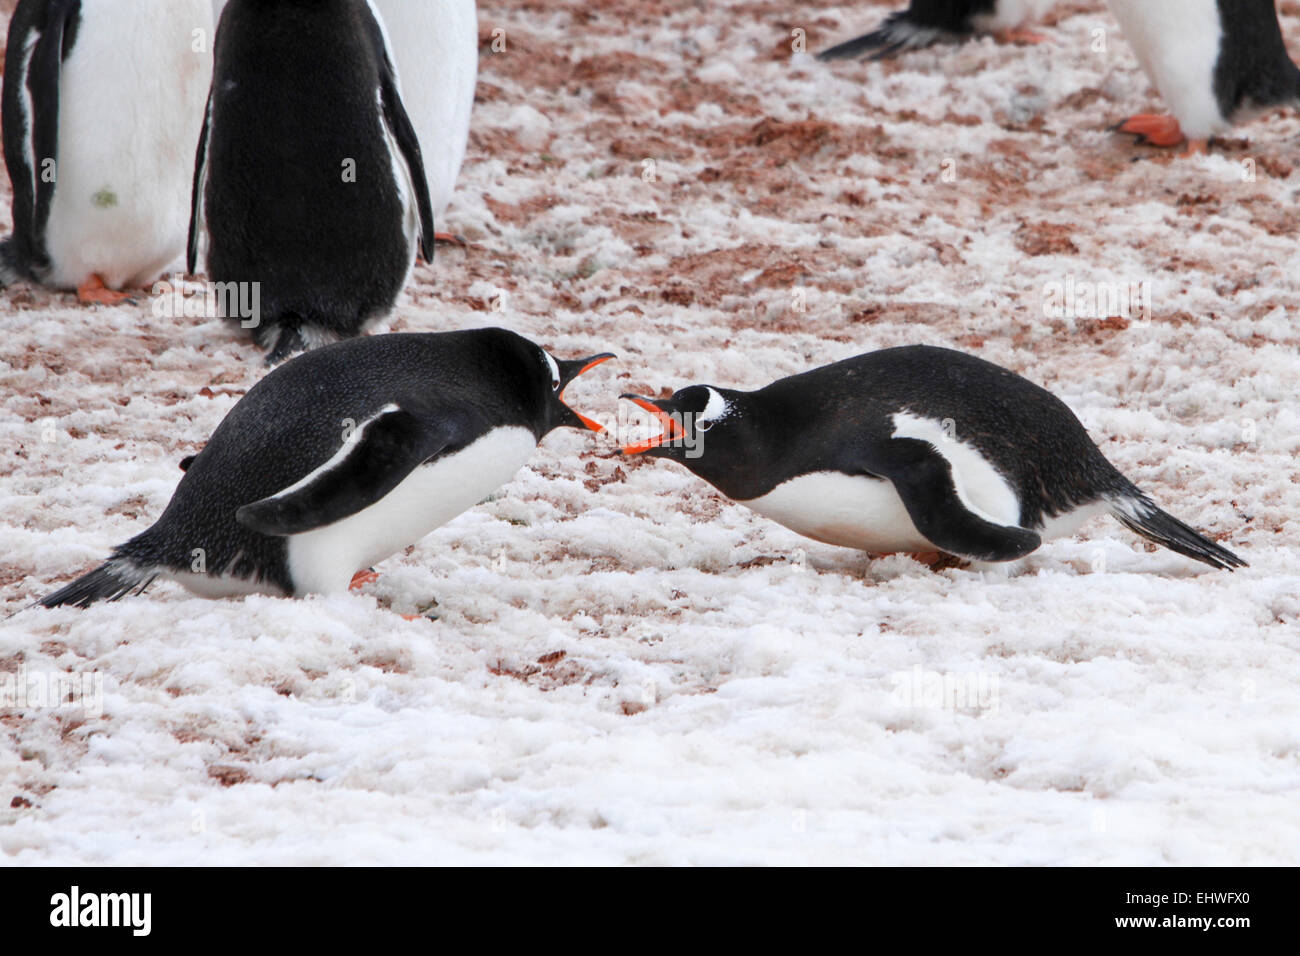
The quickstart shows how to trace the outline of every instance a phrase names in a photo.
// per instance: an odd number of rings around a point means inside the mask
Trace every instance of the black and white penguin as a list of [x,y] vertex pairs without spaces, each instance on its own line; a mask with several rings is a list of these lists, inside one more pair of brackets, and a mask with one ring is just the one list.
[[[387,27],[398,73],[404,102],[420,142],[435,222],[441,220],[452,198],[467,148],[478,70],[478,20],[475,0],[373,0]],[[454,235],[439,232],[438,240],[455,241]]]
[[226,287],[256,289],[242,300],[256,302],[256,315],[241,321],[270,352],[272,364],[297,351],[361,333],[366,324],[388,313],[408,280],[418,249],[431,261],[434,230],[432,210],[419,143],[403,103],[385,29],[368,0],[232,0],[225,7],[218,30],[213,81],[195,168],[189,255],[190,272],[196,271],[202,238],[206,235],[208,280]]
[[1300,71],[1288,55],[1273,0],[1108,0],[1109,5],[1144,72],[1168,105],[1173,115],[1140,114],[1117,126],[1120,131],[1137,135],[1141,141],[1157,146],[1188,144],[1185,156],[1205,153],[1210,137],[1225,132],[1248,108],[1265,108],[1278,105],[1300,105]]
[[0,286],[24,280],[79,291],[82,301],[115,304],[131,295],[123,290],[147,285],[184,256],[193,165],[212,68],[212,14],[208,0],[20,0],[10,21],[6,49],[2,111],[4,155],[13,189],[13,234],[0,243]]
[[977,35],[990,34],[1000,41],[1035,44],[1045,42],[1047,38],[1027,28],[1027,24],[1037,21],[1062,0],[911,0],[907,9],[894,12],[874,31],[829,48],[818,55],[821,60],[860,58],[885,59],[904,51],[926,47],[938,42],[961,42]]
[[1241,559],[1167,514],[1107,461],[1067,406],[1044,389],[1003,368],[961,352],[914,345],[873,352],[780,380],[753,393],[699,385],[683,389],[667,400],[622,396],[658,417],[663,434],[623,449],[626,454],[646,453],[679,462],[731,498],[805,536],[827,543],[878,553],[939,551],[969,559],[996,562],[1021,558],[1050,538],[1070,534],[1092,515],[1108,512],[1143,537],[1219,569],[1246,566]]
[[108,562],[38,602],[49,607],[115,600],[161,576],[175,580],[201,596],[221,597],[255,593],[290,596],[346,591],[355,574],[406,547],[487,497],[525,465],[543,437],[559,426],[601,430],[601,426],[571,410],[561,399],[568,383],[613,355],[563,362],[521,336],[499,328],[442,333],[392,334],[336,343],[294,359],[268,374],[229,412],[200,453],[182,464],[185,472],[166,510],[152,527],[115,549]]

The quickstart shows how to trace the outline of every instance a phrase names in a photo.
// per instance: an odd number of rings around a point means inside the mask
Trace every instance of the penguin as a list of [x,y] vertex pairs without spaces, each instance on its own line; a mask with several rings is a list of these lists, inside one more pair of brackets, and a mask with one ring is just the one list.
[[[404,101],[421,146],[435,222],[441,220],[451,200],[467,148],[478,70],[478,20],[475,0],[373,0],[376,8],[384,19],[392,46]],[[435,239],[447,242],[460,242],[449,232],[438,232]]]
[[1273,0],[1108,0],[1109,6],[1144,72],[1171,109],[1172,115],[1139,114],[1123,122],[1115,129],[1138,136],[1140,142],[1168,148],[1187,142],[1186,156],[1205,154],[1210,137],[1226,132],[1247,109],[1300,104],[1300,71],[1287,53]]
[[252,303],[251,316],[235,316],[226,295],[225,316],[251,329],[273,365],[299,351],[359,334],[368,323],[390,312],[410,276],[418,249],[432,261],[433,215],[420,146],[403,104],[386,30],[369,0],[229,0],[218,27],[213,80],[195,163],[188,263],[194,274],[205,236],[207,278],[219,288],[240,290],[240,304]]
[[1220,570],[1246,566],[1246,562],[1168,514],[1108,462],[1068,407],[1047,391],[1008,370],[963,352],[928,346],[909,346],[872,352],[783,379],[751,393],[695,384],[662,401],[635,395],[623,395],[662,423],[663,434],[622,448],[625,454],[647,454],[673,460],[756,512],[816,541],[877,553],[938,551],[969,560],[1004,562],[1024,557],[1049,539],[1070,534],[1091,516],[1108,512],[1139,535]]
[[119,599],[161,576],[207,598],[256,593],[294,597],[347,590],[355,575],[410,545],[490,495],[526,463],[542,439],[558,426],[601,430],[601,426],[563,403],[564,389],[579,376],[614,356],[606,353],[575,361],[558,360],[534,343],[510,331],[492,328],[441,333],[399,333],[342,341],[307,353],[272,370],[233,407],[200,452],[182,463],[183,476],[162,516],[148,529],[115,549],[106,563],[37,602],[47,608]]
[[1046,42],[1047,37],[1026,28],[1026,24],[1040,19],[1062,0],[912,0],[907,8],[890,14],[876,30],[825,50],[817,56],[821,60],[868,58],[874,60],[889,58],[903,51],[923,48],[938,42],[961,42],[980,34],[991,34],[999,41],[1034,44]]
[[9,24],[1,110],[5,161],[13,189],[13,233],[0,243],[0,286],[26,280],[61,290],[76,290],[84,303],[118,304],[131,297],[131,289],[149,285],[184,255],[192,168],[212,66],[212,18],[209,0],[20,0]]

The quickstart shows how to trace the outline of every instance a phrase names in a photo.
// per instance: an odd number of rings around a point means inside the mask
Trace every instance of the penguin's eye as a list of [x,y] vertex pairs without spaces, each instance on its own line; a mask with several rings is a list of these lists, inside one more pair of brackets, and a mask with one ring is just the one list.
[[701,433],[709,431],[713,427],[714,423],[712,420],[697,420],[695,428],[696,432]]
[[552,383],[553,390],[558,392],[560,388],[561,384],[561,379],[557,376],[553,376]]

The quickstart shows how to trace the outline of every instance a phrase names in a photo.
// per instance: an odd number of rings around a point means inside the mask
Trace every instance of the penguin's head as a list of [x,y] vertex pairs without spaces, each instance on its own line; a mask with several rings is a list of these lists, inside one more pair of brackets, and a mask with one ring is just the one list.
[[570,408],[563,400],[564,391],[571,382],[586,372],[608,360],[617,357],[611,353],[603,353],[585,358],[570,360],[557,359],[544,349],[538,348],[540,364],[543,375],[541,386],[546,396],[544,411],[543,434],[557,427],[585,428],[598,433],[604,430],[603,426]]
[[746,446],[746,428],[740,392],[703,385],[694,385],[678,391],[667,399],[653,399],[631,394],[620,396],[655,416],[663,430],[659,435],[622,447],[624,455],[645,454],[674,460],[707,478],[710,465],[733,459]]

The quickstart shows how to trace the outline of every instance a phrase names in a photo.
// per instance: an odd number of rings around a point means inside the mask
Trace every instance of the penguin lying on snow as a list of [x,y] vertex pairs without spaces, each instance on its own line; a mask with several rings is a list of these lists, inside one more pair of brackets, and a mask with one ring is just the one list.
[[1109,0],[1109,5],[1145,73],[1172,110],[1172,116],[1143,114],[1132,117],[1116,129],[1138,135],[1141,141],[1157,146],[1174,146],[1188,142],[1187,156],[1206,152],[1209,137],[1225,132],[1246,106],[1267,107],[1282,104],[1300,105],[1300,71],[1287,54],[1273,0]]
[[1107,511],[1135,532],[1166,547],[1219,569],[1246,566],[1244,561],[1161,510],[1105,459],[1067,406],[1045,390],[1007,370],[961,352],[916,345],[873,352],[781,380],[753,393],[695,385],[659,401],[632,395],[623,396],[658,417],[664,434],[624,448],[626,454],[645,453],[677,461],[747,507],[817,541],[879,553],[937,550],[968,559],[1009,562],[1033,551],[1046,539],[1070,534],[1090,516]]
[[77,289],[83,302],[121,303],[131,293],[115,291],[149,284],[184,253],[193,156],[202,121],[203,104],[211,74],[212,21],[209,0],[21,0],[9,24],[2,105],[4,154],[13,189],[14,234],[0,243],[0,286],[27,279],[58,289]]
[[229,412],[202,451],[192,459],[166,510],[152,527],[115,549],[107,563],[38,602],[47,607],[115,600],[163,575],[206,597],[258,593],[297,596],[346,590],[354,574],[406,547],[488,496],[521,469],[546,433],[562,426],[602,430],[561,401],[567,384],[613,355],[604,354],[577,361],[560,361],[521,336],[498,328],[459,332],[387,335],[339,343],[302,356],[268,374]]
[[215,72],[195,168],[189,252],[189,271],[195,272],[204,233],[208,239],[207,274],[214,283],[258,283],[255,335],[273,363],[307,347],[358,334],[368,322],[388,313],[408,280],[418,247],[431,262],[434,232],[432,210],[419,143],[402,101],[385,31],[367,0],[233,0],[224,8],[217,36]]
[[817,55],[822,60],[858,58],[885,59],[904,51],[926,47],[938,42],[960,42],[979,34],[991,34],[1005,42],[1042,43],[1048,38],[1024,28],[1026,24],[1040,18],[1061,0],[911,0],[907,9],[891,13],[881,26],[874,31],[830,48]]

